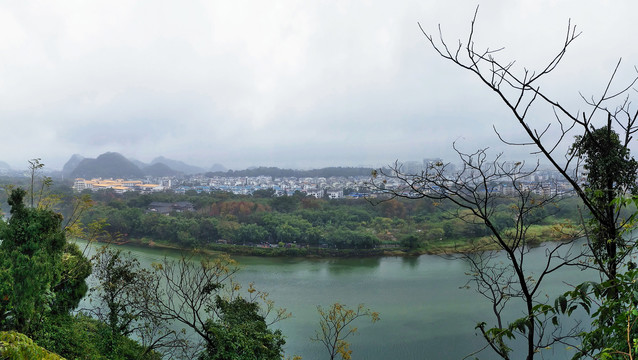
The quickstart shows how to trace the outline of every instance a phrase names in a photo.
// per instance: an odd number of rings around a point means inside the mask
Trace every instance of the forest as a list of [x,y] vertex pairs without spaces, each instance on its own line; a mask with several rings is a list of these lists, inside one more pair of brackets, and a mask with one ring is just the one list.
[[[91,194],[95,205],[91,212],[86,213],[82,221],[88,223],[104,219],[104,229],[111,241],[174,246],[182,248],[216,249],[229,252],[268,255],[302,256],[307,255],[374,255],[407,253],[411,254],[462,251],[468,244],[484,241],[490,234],[484,225],[467,216],[467,210],[462,210],[450,202],[438,202],[427,199],[412,201],[404,199],[318,199],[298,193],[293,196],[275,197],[272,192],[262,191],[249,196],[218,192],[197,194],[193,191],[183,195],[168,192],[147,194],[129,193],[118,195],[109,191]],[[569,226],[579,220],[577,197],[566,197],[535,211],[530,221],[533,225],[529,230],[530,244],[551,240],[559,240],[568,234]],[[514,228],[512,209],[516,198],[502,198],[492,218],[500,229]],[[193,204],[195,210],[160,214],[149,210],[150,205],[157,202],[166,203],[187,202]]]

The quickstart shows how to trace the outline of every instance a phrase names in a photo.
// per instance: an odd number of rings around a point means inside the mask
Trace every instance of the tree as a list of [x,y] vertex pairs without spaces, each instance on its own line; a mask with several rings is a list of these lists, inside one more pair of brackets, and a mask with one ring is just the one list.
[[[471,73],[500,99],[522,129],[528,141],[516,142],[506,139],[495,129],[500,140],[509,145],[530,147],[532,153],[538,154],[553,166],[571,186],[584,205],[586,212],[582,218],[591,218],[584,223],[590,251],[585,255],[592,261],[582,263],[598,270],[603,276],[608,287],[602,301],[616,302],[624,285],[617,279],[624,259],[629,257],[635,245],[634,241],[623,234],[622,230],[628,223],[621,213],[629,202],[616,200],[635,190],[635,160],[631,157],[629,145],[637,128],[638,111],[633,110],[630,98],[630,92],[638,77],[634,76],[620,86],[616,86],[616,77],[622,61],[617,63],[599,96],[583,97],[583,109],[569,110],[561,101],[543,89],[542,83],[554,73],[571,45],[580,35],[570,22],[560,48],[539,71],[515,67],[515,61],[497,59],[500,49],[475,49],[477,8],[472,20],[467,41],[451,46],[445,41],[440,25],[438,37],[428,33],[419,25],[428,42],[439,55],[462,69]],[[533,114],[542,113],[543,109],[551,111],[554,117],[536,119]],[[587,181],[581,182],[582,169],[588,171]],[[572,136],[576,139],[570,149],[564,152]],[[593,352],[600,349],[590,348]]]
[[139,300],[136,291],[144,279],[139,268],[139,262],[118,250],[113,250],[104,245],[93,257],[94,265],[94,275],[98,282],[98,286],[91,288],[92,300],[101,305],[93,307],[92,311],[96,317],[108,325],[110,331],[109,338],[109,352],[116,352],[116,340],[118,336],[128,336],[134,331],[133,324],[139,316],[139,311],[136,306]]
[[[136,355],[139,359],[160,350],[164,356],[183,358],[197,356],[201,359],[250,359],[279,360],[283,352],[284,339],[281,331],[268,329],[270,325],[289,316],[284,310],[274,310],[274,305],[265,293],[257,291],[251,284],[247,290],[248,298],[240,295],[241,285],[232,282],[232,276],[237,270],[235,263],[228,257],[183,257],[177,260],[164,259],[161,263],[154,264],[152,269],[142,269],[138,261],[126,253],[104,247],[95,256],[95,273],[100,285],[93,289],[94,299],[98,304],[92,312],[109,327],[108,352],[117,355],[126,337],[133,336],[142,344],[142,352]],[[192,344],[186,335],[186,330],[176,331],[181,326],[196,334],[199,340]]]
[[54,285],[52,289],[55,297],[51,305],[51,310],[55,315],[67,314],[72,310],[77,308],[81,300],[88,293],[88,286],[85,279],[92,273],[92,264],[84,255],[78,246],[74,243],[67,242],[64,247],[61,262],[61,270],[60,279],[58,283]]
[[270,188],[266,189],[259,189],[254,191],[252,195],[253,197],[258,198],[271,198],[275,196],[276,192],[273,188]]
[[[558,52],[538,71],[514,68],[514,61],[503,61],[496,58],[500,49],[476,50],[475,45],[475,24],[478,12],[478,7],[471,22],[467,42],[450,47],[444,38],[440,26],[438,38],[428,33],[419,25],[428,42],[439,55],[464,70],[473,74],[497,96],[509,110],[529,140],[525,142],[513,142],[506,139],[495,129],[497,136],[508,145],[531,147],[533,153],[540,155],[553,166],[572,187],[583,203],[598,230],[589,237],[591,250],[596,268],[609,279],[613,280],[623,259],[631,252],[634,244],[621,241],[619,234],[626,221],[619,215],[625,203],[614,205],[612,193],[618,196],[631,189],[625,181],[610,181],[614,174],[629,174],[636,163],[630,155],[629,143],[637,129],[638,111],[632,110],[629,92],[638,79],[635,75],[616,91],[616,78],[621,62],[617,63],[600,95],[588,98],[582,95],[585,110],[570,111],[557,100],[541,89],[541,83],[554,72],[566,54],[569,47],[580,35],[569,22],[564,40]],[[584,166],[598,173],[599,185],[580,182],[580,176]],[[550,120],[533,118],[533,110],[549,109],[555,116]],[[560,153],[568,139],[575,135],[576,143],[565,153]],[[605,160],[597,161],[596,153],[604,150],[610,145]],[[589,186],[604,186],[606,197],[593,196],[601,191]],[[602,247],[606,248],[603,252],[595,250]]]
[[206,351],[200,356],[200,360],[281,360],[283,352],[282,348],[285,343],[281,330],[269,330],[265,318],[259,314],[259,305],[240,297],[229,300],[224,300],[218,295],[215,300],[216,312],[220,315],[218,320],[211,319],[207,321],[205,330],[211,341],[206,344]]
[[289,213],[297,209],[299,205],[301,196],[296,193],[292,196],[285,196],[275,197],[271,198],[270,202],[270,206],[276,211],[284,213]]
[[[570,153],[579,157],[584,164],[584,169],[587,173],[584,189],[586,197],[594,207],[604,214],[604,222],[595,218],[589,224],[592,241],[591,248],[593,259],[606,278],[613,281],[617,275],[618,267],[631,252],[633,244],[628,244],[622,236],[622,230],[627,223],[621,216],[621,208],[614,200],[627,194],[637,194],[638,187],[636,174],[638,170],[638,162],[630,154],[629,150],[620,140],[617,133],[612,130],[610,117],[607,125],[578,136],[570,149]],[[610,298],[615,298],[619,295],[612,285],[609,294]]]
[[91,265],[76,245],[67,242],[66,233],[78,229],[73,218],[69,220],[66,227],[62,227],[63,219],[61,214],[47,208],[53,203],[46,201],[42,191],[33,207],[27,207],[24,202],[27,192],[19,187],[9,192],[8,202],[11,207],[11,218],[6,222],[0,220],[0,265],[0,324],[2,328],[20,331],[30,335],[35,333],[49,315],[66,314],[77,306],[88,289],[85,280],[91,273]]
[[[403,186],[397,189],[383,191],[391,196],[412,199],[428,198],[437,201],[451,202],[458,207],[454,215],[459,221],[471,226],[481,225],[490,230],[490,237],[485,241],[479,241],[468,246],[460,256],[468,262],[472,270],[468,287],[472,286],[491,303],[494,327],[490,327],[487,322],[481,322],[476,326],[486,341],[485,348],[491,348],[500,358],[509,359],[511,355],[510,340],[516,337],[523,337],[526,345],[525,357],[530,360],[541,350],[564,340],[566,336],[574,334],[558,334],[550,329],[549,318],[555,318],[550,305],[542,297],[544,278],[566,266],[577,265],[581,253],[573,248],[573,239],[562,242],[546,250],[546,257],[542,271],[534,273],[525,260],[531,247],[528,230],[538,219],[534,217],[538,210],[558,201],[558,193],[555,188],[546,198],[535,195],[543,184],[525,184],[524,180],[534,175],[538,165],[526,170],[523,162],[511,167],[499,155],[493,160],[489,160],[485,148],[467,155],[455,147],[462,165],[456,173],[450,173],[444,163],[432,164],[423,172],[416,174],[405,174],[398,162],[386,173],[382,170],[374,172],[370,184],[378,189],[387,181],[386,176],[398,178]],[[497,210],[505,199],[511,202],[509,217],[514,220],[513,226],[505,228],[500,223],[500,214]],[[504,311],[509,305],[522,309],[524,314],[522,318],[511,321],[504,316]],[[505,264],[497,259],[497,253],[494,249],[505,252],[508,260]],[[513,190],[511,196],[497,189],[506,185]]]
[[[30,200],[30,205],[32,208],[35,207],[35,195],[36,191],[35,187],[36,173],[45,165],[40,162],[41,158],[35,158],[28,161],[29,163],[29,168],[31,175],[31,181],[29,190]],[[44,189],[48,183],[50,184],[51,179],[46,177],[42,183],[42,189]],[[42,195],[42,191],[40,191],[40,195]]]
[[422,242],[416,235],[412,234],[404,236],[401,240],[401,245],[409,250],[413,250],[421,247],[422,246]]
[[7,223],[0,222],[0,266],[0,323],[3,329],[10,329],[29,334],[37,330],[40,322],[50,311],[50,306],[55,299],[54,286],[60,282],[62,269],[62,256],[66,241],[65,234],[61,226],[62,216],[52,211],[26,207],[23,201],[27,192],[19,188],[11,191],[8,202],[11,207],[11,217]]
[[106,352],[118,357],[123,349],[122,344],[132,335],[140,340],[142,352],[135,355],[140,359],[156,350],[161,350],[167,355],[174,355],[187,347],[186,341],[180,337],[179,333],[169,327],[169,324],[148,311],[146,304],[148,293],[156,280],[153,273],[146,269],[141,268],[138,260],[132,257],[130,253],[104,246],[93,256],[94,274],[98,284],[91,289],[91,298],[96,304],[89,312],[107,326],[108,332],[105,340]]
[[[144,301],[142,305],[146,316],[162,321],[170,322],[194,332],[200,341],[188,352],[198,354],[203,359],[223,359],[233,349],[238,355],[237,359],[273,359],[276,353],[281,356],[284,341],[280,332],[268,329],[269,326],[290,316],[284,309],[276,309],[266,293],[257,290],[250,284],[246,296],[241,296],[241,286],[232,280],[232,276],[238,269],[235,262],[227,256],[211,257],[197,254],[197,258],[190,256],[174,260],[166,259],[153,265],[152,278],[142,288]],[[244,335],[240,336],[240,329],[234,328],[241,322],[245,322]]]
[[237,239],[239,243],[258,243],[265,242],[268,238],[268,232],[262,227],[258,225],[254,224],[242,224],[238,230]]
[[289,223],[283,223],[278,225],[275,229],[275,233],[276,239],[280,242],[293,242],[301,239],[301,231],[299,228],[291,226]]
[[345,340],[356,333],[358,329],[351,324],[360,318],[369,317],[373,323],[379,320],[379,314],[370,310],[362,304],[358,305],[356,309],[350,309],[345,304],[335,303],[325,310],[322,306],[316,306],[320,317],[319,325],[320,329],[311,340],[322,343],[327,350],[330,356],[330,360],[334,360],[339,355],[343,360],[347,360],[351,358],[352,350],[350,350],[350,344]]

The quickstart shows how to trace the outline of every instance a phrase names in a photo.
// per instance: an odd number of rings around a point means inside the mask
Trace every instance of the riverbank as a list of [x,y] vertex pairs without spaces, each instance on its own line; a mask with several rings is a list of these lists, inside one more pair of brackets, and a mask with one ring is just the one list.
[[97,241],[101,243],[108,243],[114,245],[123,245],[144,248],[166,249],[185,252],[194,251],[213,254],[218,253],[225,253],[231,255],[265,257],[286,257],[309,258],[345,258],[368,257],[397,256],[402,256],[428,254],[428,252],[419,252],[409,253],[401,250],[393,249],[336,249],[313,247],[265,247],[249,246],[229,244],[211,244],[204,247],[188,248],[180,247],[174,244],[160,241],[155,241],[144,238],[142,239],[131,239],[121,242],[107,242]]
[[[239,256],[314,258],[354,258],[377,257],[411,257],[425,255],[459,254],[493,250],[501,250],[489,235],[470,239],[443,240],[435,242],[426,242],[421,247],[413,249],[401,248],[396,246],[390,247],[379,247],[371,249],[343,249],[301,246],[287,247],[264,247],[229,244],[210,244],[204,247],[189,248],[181,247],[165,241],[157,241],[146,238],[132,238],[113,244],[118,245],[126,245],[144,248],[154,248],[188,252],[189,251],[197,251],[211,254],[222,253]],[[565,231],[565,228],[552,225],[535,225],[527,229],[528,245],[533,247],[538,246],[545,242],[562,241],[573,238],[580,237],[577,233]]]

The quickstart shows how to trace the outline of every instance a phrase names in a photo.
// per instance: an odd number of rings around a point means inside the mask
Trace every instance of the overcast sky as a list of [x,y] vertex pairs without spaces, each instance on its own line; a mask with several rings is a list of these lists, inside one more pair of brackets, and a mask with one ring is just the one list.
[[[439,23],[451,43],[466,36],[477,2],[454,0],[382,1],[79,1],[0,1],[0,158],[15,168],[25,168],[27,159],[38,157],[50,168],[61,168],[74,152],[90,158],[111,150],[147,163],[159,155],[207,168],[217,162],[236,170],[256,165],[301,168],[387,164],[395,160],[419,160],[438,156],[452,160],[451,144],[454,140],[467,149],[490,146],[496,151],[512,151],[510,157],[525,156],[521,150],[501,147],[491,125],[515,138],[521,131],[496,96],[474,78],[436,55],[417,26],[419,21],[427,32],[435,32]],[[538,68],[560,48],[569,19],[583,32],[546,86],[561,102],[577,108],[579,91],[588,96],[599,94],[619,57],[623,58],[622,76],[632,76],[638,63],[635,16],[638,12],[638,1],[570,1],[528,0],[524,1],[481,1],[475,38],[479,47],[506,48],[501,56],[530,68]]]

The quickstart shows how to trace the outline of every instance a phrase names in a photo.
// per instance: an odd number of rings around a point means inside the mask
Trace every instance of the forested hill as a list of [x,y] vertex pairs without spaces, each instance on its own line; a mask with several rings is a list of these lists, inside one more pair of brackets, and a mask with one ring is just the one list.
[[330,167],[318,169],[307,170],[282,169],[275,167],[259,167],[255,168],[242,170],[230,170],[226,172],[209,172],[205,175],[209,177],[218,176],[238,177],[245,176],[249,177],[256,176],[289,177],[296,177],[300,178],[305,177],[326,177],[337,176],[341,177],[360,176],[370,176],[373,169],[365,167]]

